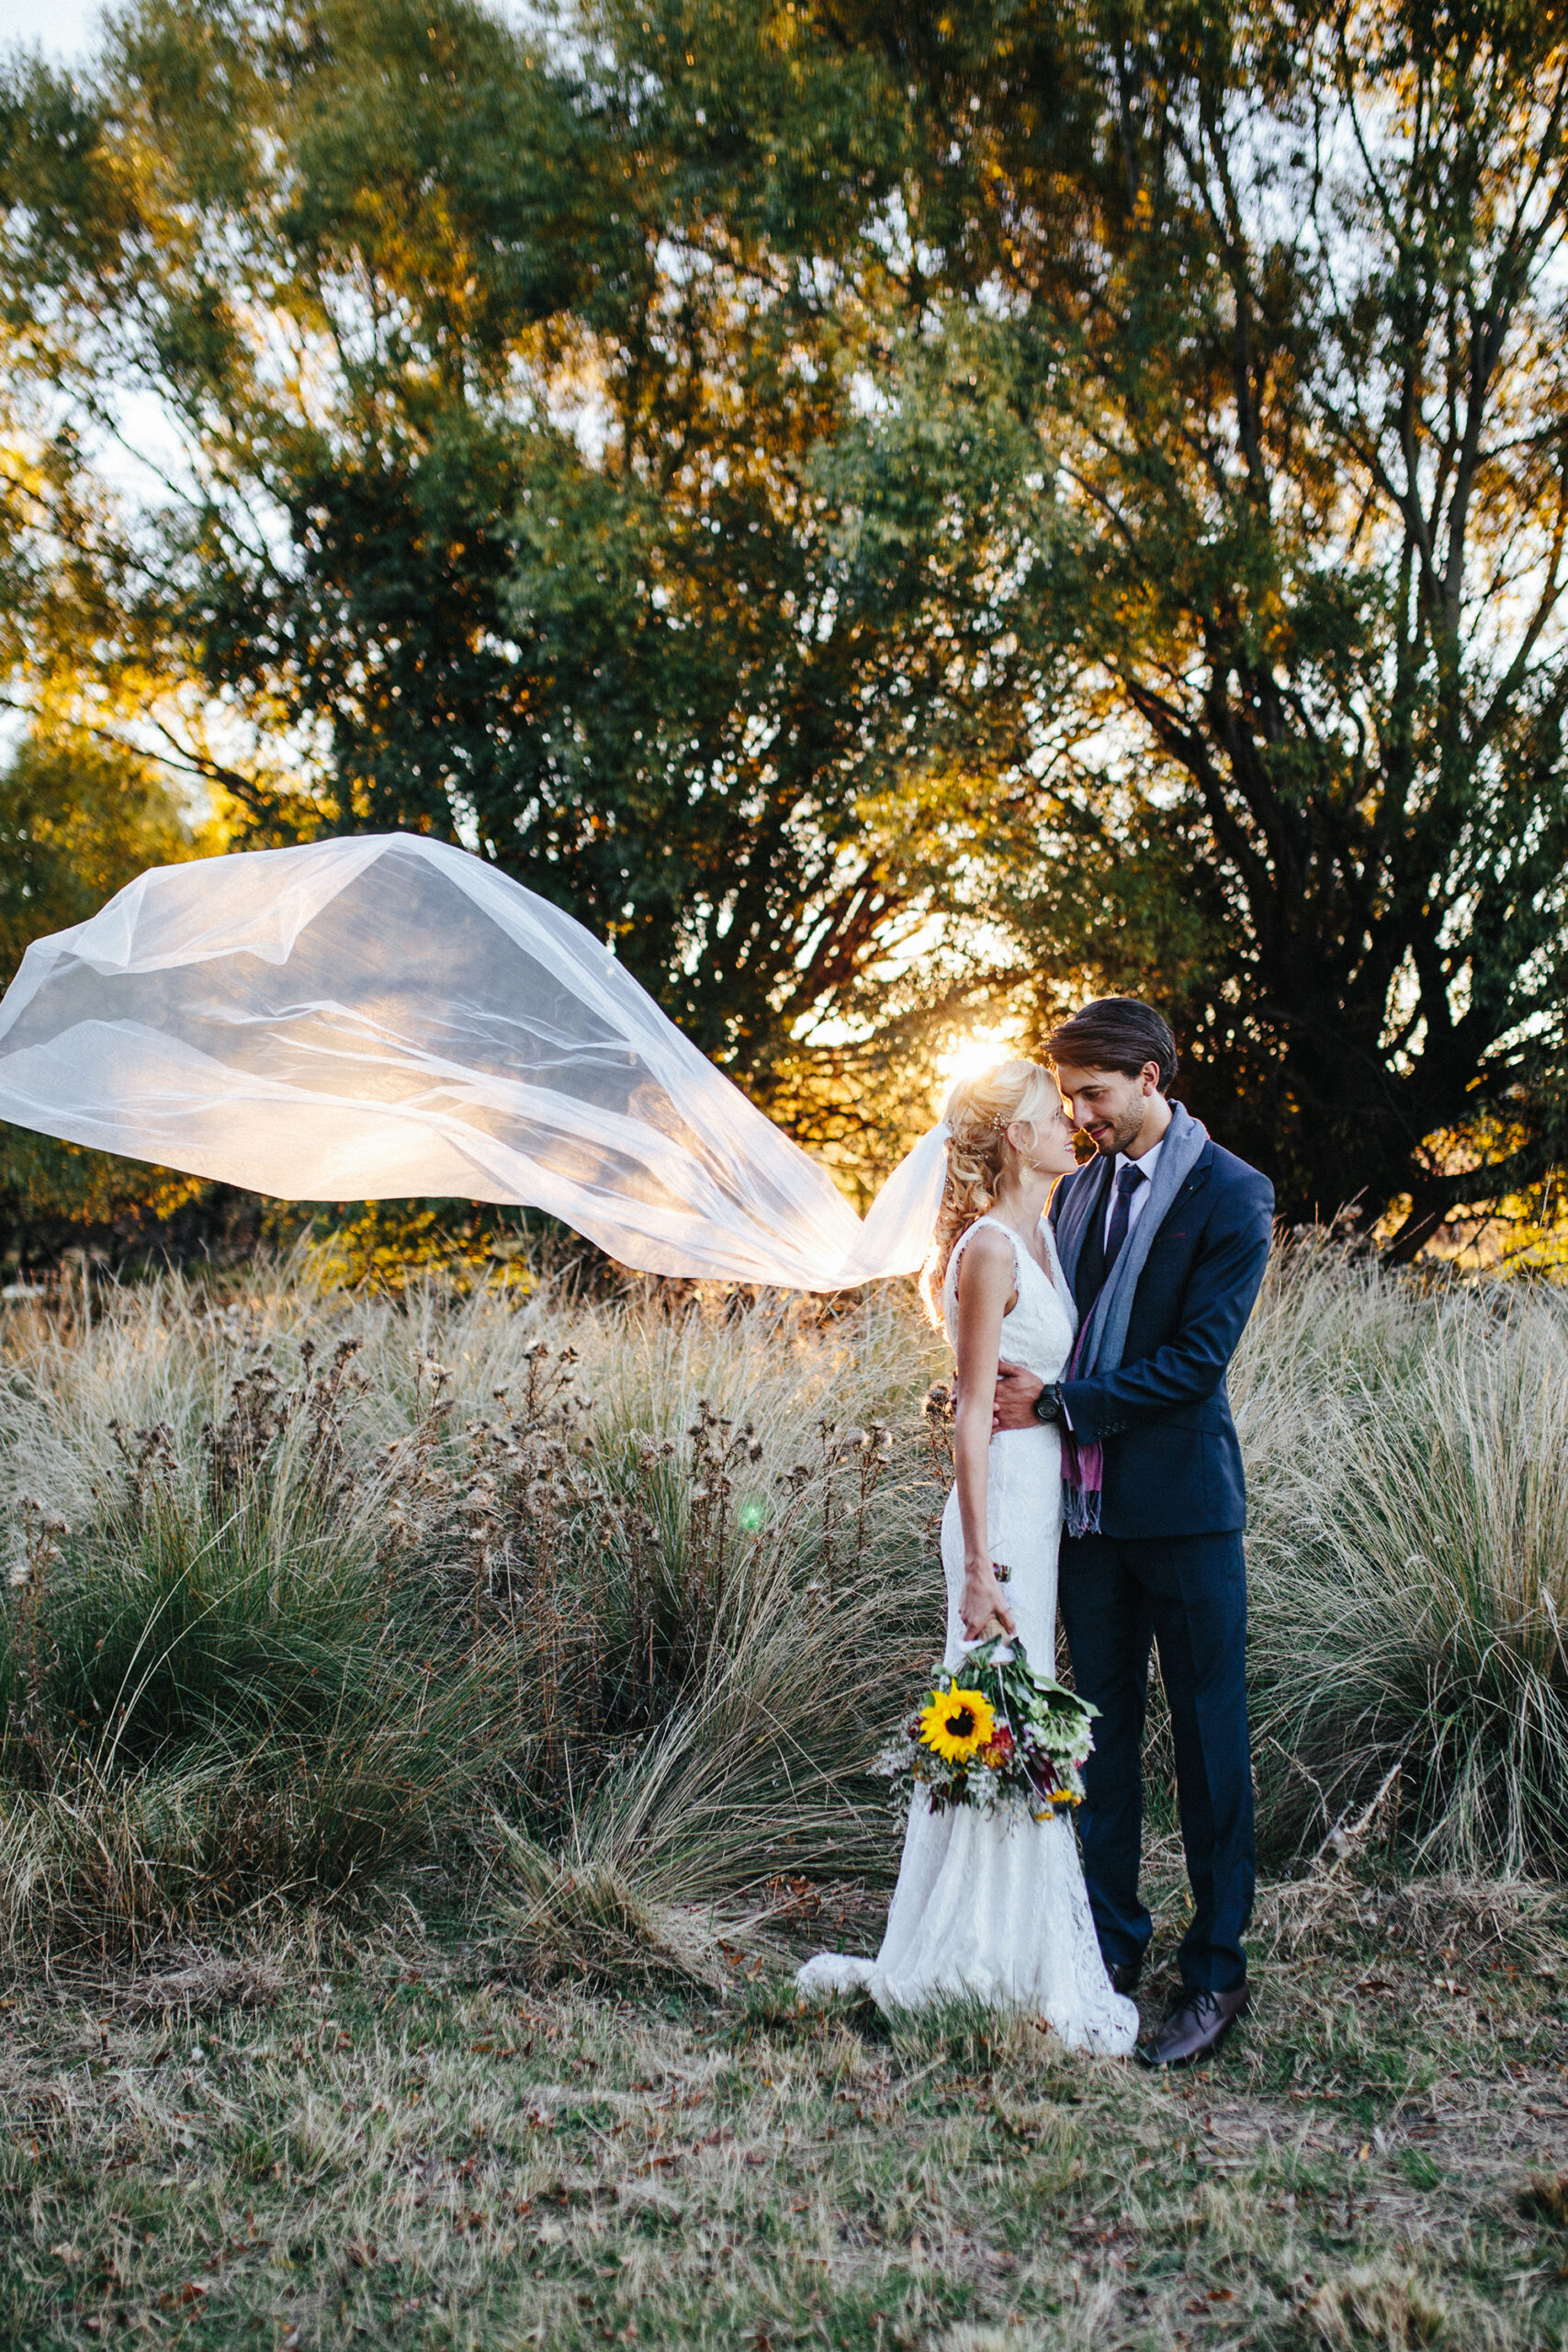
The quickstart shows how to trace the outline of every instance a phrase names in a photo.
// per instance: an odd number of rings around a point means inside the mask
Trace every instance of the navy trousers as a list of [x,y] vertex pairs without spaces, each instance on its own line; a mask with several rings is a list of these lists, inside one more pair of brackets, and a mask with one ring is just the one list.
[[1078,1691],[1100,1710],[1079,1816],[1088,1893],[1108,1967],[1139,1961],[1152,1934],[1152,1920],[1139,1895],[1143,1801],[1142,1757],[1151,1641],[1156,1644],[1171,1716],[1181,1830],[1194,1909],[1179,1954],[1181,1977],[1190,1989],[1234,1990],[1247,1978],[1243,1936],[1251,1912],[1255,1881],[1254,1805],[1245,1687],[1246,1589],[1242,1535],[1237,1532],[1161,1539],[1063,1538],[1059,1600]]

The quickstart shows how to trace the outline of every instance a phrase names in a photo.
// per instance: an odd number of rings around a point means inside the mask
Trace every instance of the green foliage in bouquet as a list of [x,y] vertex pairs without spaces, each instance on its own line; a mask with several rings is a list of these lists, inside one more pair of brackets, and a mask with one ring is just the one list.
[[918,1786],[925,1789],[933,1811],[964,1804],[987,1812],[1001,1804],[1017,1804],[1039,1820],[1082,1800],[1081,1769],[1092,1748],[1091,1720],[1099,1711],[1031,1664],[1023,1643],[995,1637],[974,1645],[956,1672],[937,1668],[929,1697],[908,1717],[898,1736],[879,1754],[873,1770],[891,1782],[897,1798],[907,1805]]

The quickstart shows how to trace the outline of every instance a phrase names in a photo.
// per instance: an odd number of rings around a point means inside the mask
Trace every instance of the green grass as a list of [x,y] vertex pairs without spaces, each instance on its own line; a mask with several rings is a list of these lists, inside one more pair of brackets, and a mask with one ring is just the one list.
[[[1532,2184],[1558,2180],[1568,2106],[1562,2062],[1568,1963],[1561,1920],[1503,1896],[1504,1940],[1483,1902],[1348,1887],[1318,1917],[1310,1951],[1276,1928],[1258,1973],[1258,2014],[1202,2073],[1161,2081],[1122,2064],[1069,2059],[1035,2023],[952,2008],[892,2025],[863,2006],[802,2009],[773,1953],[732,1961],[723,1998],[650,1987],[634,1998],[520,1984],[497,1948],[452,1951],[408,1929],[357,1938],[306,1922],[263,2009],[214,2006],[215,1972],[27,1989],[8,2011],[0,2074],[0,2341],[37,2348],[167,2339],[196,2346],[370,2344],[398,2346],[807,2346],[1021,2352],[1023,2347],[1344,2345],[1537,2347],[1568,2342],[1568,2232]],[[1161,1942],[1173,1941],[1179,1900],[1168,1886]]]

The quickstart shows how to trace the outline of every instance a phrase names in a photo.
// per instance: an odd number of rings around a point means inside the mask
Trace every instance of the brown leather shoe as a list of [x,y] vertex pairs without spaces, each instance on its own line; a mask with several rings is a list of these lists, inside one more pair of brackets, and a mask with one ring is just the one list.
[[1141,1956],[1137,1961],[1117,1964],[1109,1970],[1110,1981],[1113,1990],[1119,1995],[1131,1997],[1135,1992],[1143,1973],[1144,1962]]
[[1211,2054],[1248,2006],[1248,1991],[1245,1984],[1230,1992],[1190,1991],[1157,2032],[1136,2052],[1141,2064],[1153,2069],[1190,2064]]

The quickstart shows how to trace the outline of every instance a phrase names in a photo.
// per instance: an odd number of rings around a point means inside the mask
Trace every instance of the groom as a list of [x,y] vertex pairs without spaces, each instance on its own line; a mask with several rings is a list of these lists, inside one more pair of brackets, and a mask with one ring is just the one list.
[[1134,999],[1094,1001],[1055,1030],[1045,1046],[1077,1129],[1094,1143],[1096,1156],[1059,1185],[1050,1212],[1059,1253],[1079,1308],[1079,1336],[1063,1381],[1049,1385],[1006,1363],[998,1372],[995,1427],[1007,1430],[1049,1420],[1062,1425],[1068,1507],[1058,1589],[1077,1690],[1100,1710],[1080,1818],[1087,1883],[1103,1956],[1119,1992],[1136,1988],[1153,1925],[1138,1894],[1142,1818],[1141,1761],[1151,1640],[1156,1645],[1172,1723],[1180,1820],[1194,1909],[1179,1953],[1184,1996],[1140,2055],[1151,2065],[1170,2066],[1206,2056],[1247,2005],[1244,1932],[1254,1894],[1253,1795],[1244,1680],[1246,1622],[1243,1468],[1224,1378],[1260,1285],[1271,1238],[1273,1191],[1264,1176],[1220,1148],[1168,1092],[1179,1065],[1173,1035],[1156,1010]]

